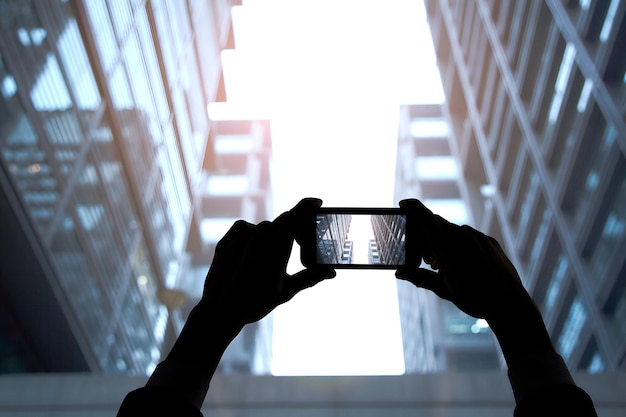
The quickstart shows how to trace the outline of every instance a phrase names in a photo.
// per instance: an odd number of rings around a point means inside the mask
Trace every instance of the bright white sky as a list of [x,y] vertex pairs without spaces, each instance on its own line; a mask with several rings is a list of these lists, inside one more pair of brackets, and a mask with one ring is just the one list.
[[[236,49],[222,53],[229,107],[241,109],[250,118],[268,118],[271,123],[273,154],[273,189],[275,214],[286,211],[307,195],[322,198],[325,206],[397,206],[393,199],[399,104],[442,102],[443,98],[422,2],[407,0],[247,0],[232,10]],[[280,375],[402,374],[404,370],[394,271],[343,271],[333,279],[301,293],[274,313],[274,349],[272,373]],[[292,272],[301,268],[296,254],[290,267]]]

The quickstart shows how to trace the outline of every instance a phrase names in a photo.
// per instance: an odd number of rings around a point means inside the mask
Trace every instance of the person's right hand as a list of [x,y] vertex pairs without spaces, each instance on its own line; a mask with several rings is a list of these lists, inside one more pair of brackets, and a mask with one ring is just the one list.
[[419,239],[421,253],[406,255],[421,257],[433,270],[422,268],[401,268],[395,273],[398,278],[412,282],[416,286],[432,290],[440,297],[452,302],[463,311],[472,316],[489,320],[508,312],[520,303],[526,306],[530,298],[523,286],[516,270],[496,240],[468,226],[458,226],[433,213],[416,199],[400,201],[400,207],[407,209],[413,218],[409,225],[413,229],[406,231]]

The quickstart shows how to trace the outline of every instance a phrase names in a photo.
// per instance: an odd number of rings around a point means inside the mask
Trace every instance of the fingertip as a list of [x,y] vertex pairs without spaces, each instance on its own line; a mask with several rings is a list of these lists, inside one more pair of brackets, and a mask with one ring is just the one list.
[[328,267],[316,267],[314,268],[308,268],[313,274],[323,279],[331,279],[336,277],[336,270],[332,268]]
[[406,208],[415,206],[418,202],[420,200],[418,200],[414,198],[410,198],[408,199],[404,199],[399,201],[399,207],[402,208]]
[[406,275],[407,277],[408,272],[406,268],[400,268],[395,271],[395,276],[396,278],[405,279]]
[[336,277],[337,274],[335,269],[330,268],[325,270],[324,270],[323,274],[327,279],[331,279]]
[[302,206],[306,207],[317,208],[321,207],[321,206],[323,202],[321,199],[313,197],[306,197],[302,199],[301,199],[299,203],[295,206],[297,207]]

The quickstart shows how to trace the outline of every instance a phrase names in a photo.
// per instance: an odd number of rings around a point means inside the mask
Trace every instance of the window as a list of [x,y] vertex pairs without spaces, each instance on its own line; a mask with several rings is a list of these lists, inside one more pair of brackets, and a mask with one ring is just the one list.
[[429,156],[427,157],[416,157],[415,162],[416,174],[419,179],[424,180],[448,180],[457,178],[459,174],[458,171],[457,163],[454,157],[450,156]]
[[145,59],[146,69],[150,79],[150,84],[154,97],[154,103],[157,109],[161,123],[165,121],[170,117],[170,111],[165,92],[164,83],[164,79],[159,66],[153,41],[154,42],[145,9],[142,8],[135,13],[135,19],[140,42],[143,49],[143,55]]
[[599,37],[600,42],[606,42],[610,35],[620,1],[621,0],[611,0],[609,7],[600,32]]
[[[568,80],[568,86],[564,92],[564,96],[558,104],[558,108],[554,114],[555,120],[550,121],[550,125],[556,127],[551,131],[555,132],[551,142],[552,147],[549,152],[548,157],[548,165],[553,169],[552,174],[558,173],[563,161],[567,160],[580,134],[579,130],[582,130],[581,124],[584,119],[583,115],[578,110],[581,96],[585,79],[578,67],[574,65],[571,75]],[[557,99],[552,100],[554,106]]]
[[[12,129],[4,129],[0,137],[0,155],[2,163],[10,174],[13,184],[25,198],[24,203],[39,232],[45,233],[50,225],[60,194],[59,179],[49,163],[49,158],[41,144],[40,138],[36,134],[31,124],[20,105],[16,105],[12,110],[12,117],[4,114],[0,117],[10,117],[8,126],[12,126]],[[54,194],[58,198],[51,198]]]
[[101,99],[94,79],[93,72],[88,59],[76,21],[72,17],[67,23],[62,33],[57,42],[59,55],[68,78],[68,83],[72,88],[78,109],[83,110],[96,110],[100,103]]
[[[566,213],[575,211],[583,200],[583,196],[591,197],[598,185],[600,173],[609,155],[608,153],[613,147],[616,134],[612,126],[607,126],[606,121],[598,106],[594,103],[593,108],[587,122],[586,128],[582,136],[580,146],[577,152],[575,164],[569,179],[564,197],[561,206]],[[602,135],[600,140],[599,133]]]
[[603,314],[608,317],[613,326],[613,329],[618,338],[620,338],[626,335],[626,261],[622,266],[607,298],[602,308]]
[[218,196],[224,196],[243,195],[248,191],[249,183],[249,178],[245,175],[213,175],[207,181],[207,189],[208,194]]
[[53,235],[50,245],[50,250],[52,262],[58,273],[57,275],[65,292],[72,295],[68,299],[75,311],[81,312],[75,316],[79,321],[86,337],[93,348],[96,355],[100,356],[103,352],[106,342],[107,322],[102,320],[103,317],[109,317],[111,311],[107,301],[106,295],[102,293],[92,270],[90,270],[86,255],[76,232],[74,222],[71,217],[66,215]]
[[105,4],[103,0],[92,0],[84,3],[91,23],[92,29],[99,54],[105,69],[108,71],[112,66],[115,61],[117,53],[117,43],[115,39],[112,27]]
[[126,33],[131,24],[132,18],[132,14],[128,0],[110,0],[110,10],[112,14],[112,20],[115,26],[116,31],[119,39],[124,39]]
[[419,118],[412,121],[410,125],[410,133],[412,137],[417,138],[449,137],[449,124],[443,119],[438,118],[434,119]]
[[48,53],[46,57],[46,62],[34,86],[30,92],[30,96],[35,110],[39,112],[61,110],[66,110],[72,107],[72,102],[64,79],[56,57],[53,53]]
[[548,114],[548,122],[553,125],[557,120],[564,97],[571,72],[574,64],[575,56],[575,50],[573,46],[568,43],[565,49],[565,51],[556,81],[552,100]]
[[254,142],[251,135],[216,135],[215,140],[214,149],[217,154],[250,154],[254,149]]
[[464,201],[460,199],[424,199],[423,201],[424,205],[437,214],[449,221],[458,224],[467,224],[469,220],[466,205]]
[[200,225],[202,240],[206,242],[212,242],[216,243],[225,235],[232,226],[238,219],[236,218],[206,218],[201,221],[201,225]]
[[569,359],[573,350],[577,343],[580,332],[585,323],[587,316],[587,314],[580,298],[581,297],[576,297],[572,304],[557,343],[559,351],[565,360]]
[[602,277],[602,272],[614,254],[623,247],[624,236],[626,235],[626,161],[622,155],[620,155],[612,177],[608,185],[603,198],[600,209],[592,227],[590,235],[583,250],[583,256],[588,257],[592,257],[592,262],[598,278]]
[[0,88],[2,92],[3,97],[8,100],[14,96],[17,92],[17,85],[13,76],[7,73],[2,80],[2,83]]
[[595,337],[591,337],[591,338],[582,356],[577,369],[585,370],[590,373],[596,373],[601,372],[604,368],[604,363],[601,355],[598,349],[597,343]]
[[548,287],[547,287],[544,305],[546,312],[550,312],[553,308],[559,295],[563,289],[563,285],[567,274],[569,262],[567,258],[564,254],[561,254],[553,270]]

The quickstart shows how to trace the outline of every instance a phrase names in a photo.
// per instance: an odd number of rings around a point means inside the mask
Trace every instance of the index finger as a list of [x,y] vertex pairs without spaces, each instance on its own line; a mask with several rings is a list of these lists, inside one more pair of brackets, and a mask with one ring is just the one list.
[[278,232],[291,243],[294,239],[299,242],[302,235],[306,232],[307,226],[307,221],[313,218],[315,210],[321,206],[323,200],[315,198],[303,198],[298,204],[288,211],[283,213],[272,222],[273,229]]

